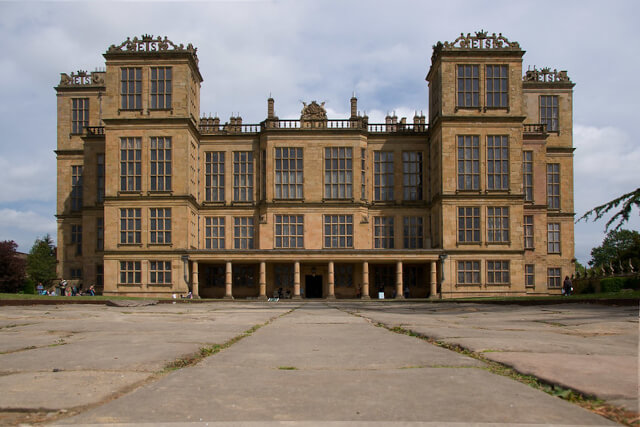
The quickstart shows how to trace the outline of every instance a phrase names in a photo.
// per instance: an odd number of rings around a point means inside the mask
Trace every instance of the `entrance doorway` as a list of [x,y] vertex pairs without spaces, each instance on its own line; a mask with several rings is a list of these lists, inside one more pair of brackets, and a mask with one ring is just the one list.
[[322,275],[305,275],[305,294],[306,298],[322,298],[322,285],[323,281],[322,279]]

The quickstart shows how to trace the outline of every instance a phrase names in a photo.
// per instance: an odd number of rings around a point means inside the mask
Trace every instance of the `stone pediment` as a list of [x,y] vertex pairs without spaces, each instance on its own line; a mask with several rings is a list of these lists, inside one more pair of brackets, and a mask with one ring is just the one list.
[[324,109],[325,101],[320,104],[313,100],[308,106],[304,101],[303,104],[303,108],[301,112],[301,116],[300,120],[327,120],[327,114],[325,108]]

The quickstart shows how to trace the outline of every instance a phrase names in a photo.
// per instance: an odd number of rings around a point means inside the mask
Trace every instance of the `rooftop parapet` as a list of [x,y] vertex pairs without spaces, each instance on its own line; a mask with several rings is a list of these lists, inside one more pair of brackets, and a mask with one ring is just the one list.
[[165,36],[163,40],[160,36],[155,38],[151,35],[144,34],[139,39],[136,35],[132,40],[128,36],[126,40],[119,45],[111,45],[107,50],[106,55],[111,54],[144,54],[171,53],[175,52],[180,53],[190,53],[198,65],[197,50],[190,42],[186,47],[182,44],[177,45],[171,41]]
[[463,51],[467,52],[474,51],[511,51],[524,53],[520,47],[518,42],[511,42],[500,33],[497,36],[494,32],[491,36],[486,31],[482,30],[472,35],[469,33],[465,36],[462,32],[457,39],[452,42],[439,42],[433,46],[432,63],[440,53],[445,52]]
[[574,85],[568,75],[566,70],[558,71],[556,69],[552,70],[548,67],[544,67],[539,70],[534,65],[533,69],[528,69],[523,77],[523,83],[566,84]]
[[105,71],[95,71],[90,73],[83,70],[78,70],[77,72],[73,72],[69,74],[65,73],[61,73],[60,81],[58,87],[74,87],[97,86],[104,86],[105,82]]

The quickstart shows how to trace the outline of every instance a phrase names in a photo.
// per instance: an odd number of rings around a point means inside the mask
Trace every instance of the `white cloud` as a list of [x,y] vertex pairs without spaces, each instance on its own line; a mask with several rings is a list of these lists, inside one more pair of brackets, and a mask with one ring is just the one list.
[[56,242],[56,219],[52,216],[44,216],[33,211],[22,211],[3,207],[0,211],[0,240],[14,240],[19,246],[19,251],[24,252],[28,252],[34,242],[36,237],[41,237],[48,233]]

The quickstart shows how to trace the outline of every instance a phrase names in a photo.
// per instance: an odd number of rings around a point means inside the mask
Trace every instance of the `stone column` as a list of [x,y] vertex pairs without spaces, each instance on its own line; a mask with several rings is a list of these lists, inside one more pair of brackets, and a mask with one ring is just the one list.
[[362,282],[362,288],[361,299],[370,299],[369,290],[369,266],[367,261],[363,261]]
[[430,264],[430,290],[429,299],[433,299],[437,298],[437,267],[436,269],[437,264],[436,261],[431,261]]
[[225,282],[225,294],[224,299],[233,299],[232,290],[232,265],[231,261],[227,261],[226,263]]
[[192,261],[192,294],[193,298],[199,298],[199,279],[198,262],[196,261]]
[[396,268],[396,299],[404,299],[403,290],[403,268],[402,263],[401,261],[397,261]]
[[267,299],[266,292],[266,264],[263,260],[261,263],[260,261],[259,280],[259,299],[261,300],[265,300]]
[[330,261],[328,265],[328,292],[327,299],[335,299],[335,292],[334,271],[334,262]]
[[299,261],[295,261],[294,266],[294,290],[293,299],[301,299],[300,290],[300,265]]

